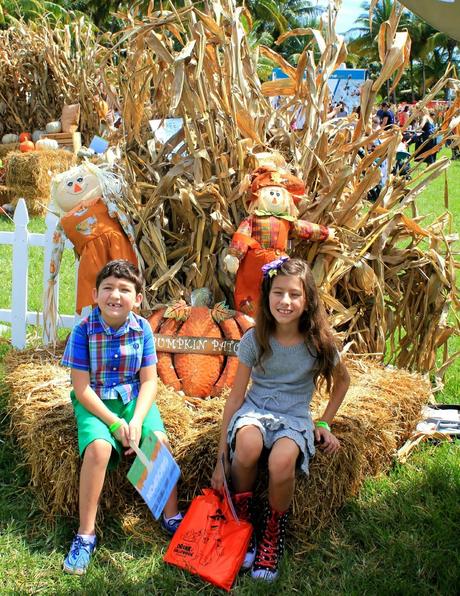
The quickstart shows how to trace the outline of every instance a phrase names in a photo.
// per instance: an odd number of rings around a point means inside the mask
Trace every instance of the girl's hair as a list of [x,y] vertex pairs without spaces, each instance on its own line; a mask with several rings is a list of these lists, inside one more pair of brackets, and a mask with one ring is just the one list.
[[327,390],[331,390],[333,370],[337,359],[337,348],[325,310],[320,300],[312,273],[306,262],[301,259],[293,258],[284,262],[278,270],[276,275],[269,277],[264,277],[262,284],[261,299],[257,316],[255,331],[259,352],[256,364],[262,366],[263,359],[269,356],[272,352],[269,341],[276,329],[276,321],[271,313],[269,303],[269,296],[273,281],[279,275],[298,277],[302,282],[306,304],[298,324],[299,331],[303,336],[308,350],[317,357],[317,367],[314,374],[314,382],[317,387],[324,381],[326,382]]

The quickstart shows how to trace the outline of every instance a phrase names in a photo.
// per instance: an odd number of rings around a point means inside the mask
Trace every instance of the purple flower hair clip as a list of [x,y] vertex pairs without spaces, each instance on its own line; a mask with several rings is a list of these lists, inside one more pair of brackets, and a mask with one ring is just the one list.
[[262,266],[262,271],[264,279],[268,279],[276,275],[281,268],[284,263],[289,260],[289,256],[283,256]]

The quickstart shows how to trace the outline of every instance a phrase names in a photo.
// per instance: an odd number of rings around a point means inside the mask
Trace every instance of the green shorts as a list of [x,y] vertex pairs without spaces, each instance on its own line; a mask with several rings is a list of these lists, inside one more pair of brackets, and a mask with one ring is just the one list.
[[[91,413],[76,399],[73,389],[70,395],[76,419],[78,436],[78,444],[80,457],[82,457],[87,446],[95,440],[100,439],[107,440],[112,446],[112,453],[108,468],[115,468],[118,464],[124,448],[120,442],[116,440],[110,432],[108,426],[100,419]],[[154,403],[143,420],[141,440],[152,431],[157,431],[166,433],[160,413],[156,404]],[[134,414],[136,400],[131,401],[125,405],[120,398],[119,399],[105,400],[104,403],[108,409],[119,417],[125,419],[129,424]]]

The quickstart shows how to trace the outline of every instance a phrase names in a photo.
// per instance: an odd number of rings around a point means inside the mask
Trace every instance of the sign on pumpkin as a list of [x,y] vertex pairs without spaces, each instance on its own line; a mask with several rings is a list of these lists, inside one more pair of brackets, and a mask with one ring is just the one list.
[[230,340],[226,339],[178,336],[170,336],[159,334],[154,334],[155,347],[157,351],[172,353],[207,354],[216,354],[233,356],[237,356],[237,349],[239,344],[239,340]]

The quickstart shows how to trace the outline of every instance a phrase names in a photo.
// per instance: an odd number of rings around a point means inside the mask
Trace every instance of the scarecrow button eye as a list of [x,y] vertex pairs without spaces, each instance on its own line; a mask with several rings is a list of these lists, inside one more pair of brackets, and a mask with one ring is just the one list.
[[274,194],[274,191],[270,191],[270,195],[273,196],[274,196],[275,192]]
[[68,181],[70,182],[67,182],[67,187],[69,187],[69,188],[73,186],[73,182],[72,181]]
[[138,343],[134,343],[133,345],[134,349],[138,349],[139,348],[139,344]]
[[77,180],[77,182],[81,183],[83,181],[83,177],[78,177]]

